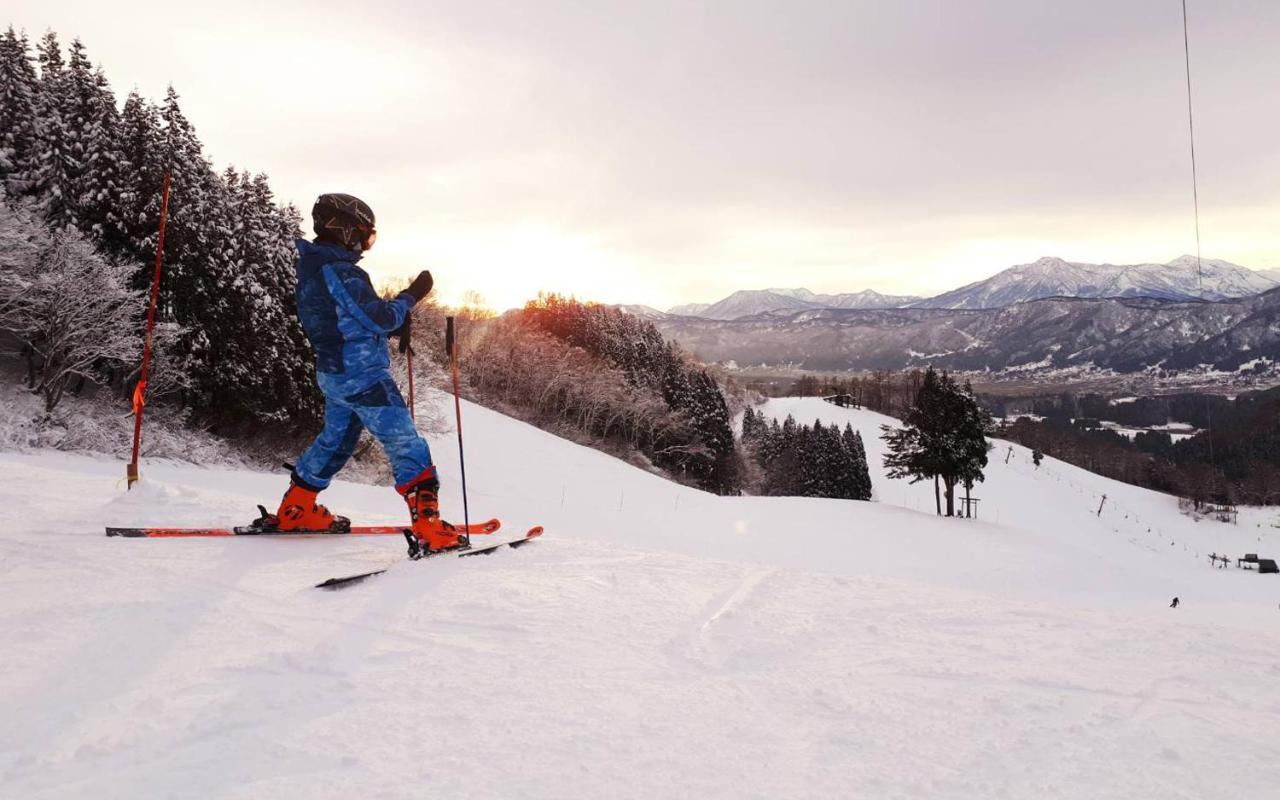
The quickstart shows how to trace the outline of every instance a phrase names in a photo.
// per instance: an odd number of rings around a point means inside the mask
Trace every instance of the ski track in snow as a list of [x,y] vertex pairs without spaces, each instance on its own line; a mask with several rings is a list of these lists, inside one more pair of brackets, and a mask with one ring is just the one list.
[[[309,588],[323,578],[394,562],[404,546],[394,538],[141,540],[107,539],[104,524],[237,524],[284,491],[285,476],[144,463],[144,483],[124,494],[121,463],[53,453],[0,454],[0,628],[7,646],[0,650],[0,796],[30,798],[616,797],[1253,798],[1276,796],[1266,767],[1280,757],[1280,577],[1208,568],[1208,552],[1280,554],[1274,512],[1245,508],[1238,527],[1184,517],[1173,499],[1106,480],[1048,458],[1038,471],[1023,448],[998,442],[980,496],[982,521],[941,520],[932,515],[932,486],[874,477],[876,502],[712,497],[665,481],[477,407],[467,406],[471,506],[515,529],[542,522],[548,535],[528,547],[473,559],[407,563],[354,588],[330,594]],[[398,522],[404,511],[391,489],[336,483],[324,500],[362,522]],[[853,423],[878,462],[881,416],[805,399],[771,400],[766,413]],[[458,512],[455,455],[440,446],[446,516]]]

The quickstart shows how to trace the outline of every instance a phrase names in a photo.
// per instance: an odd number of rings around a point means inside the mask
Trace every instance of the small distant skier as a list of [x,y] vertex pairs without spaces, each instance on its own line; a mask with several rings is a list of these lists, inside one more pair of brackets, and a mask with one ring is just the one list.
[[1171,605],[1170,603],[1170,608],[1177,608],[1180,603],[1179,598],[1175,596],[1172,600]]
[[460,532],[439,517],[439,483],[428,444],[418,433],[390,369],[387,337],[400,336],[402,348],[408,343],[411,308],[430,293],[434,281],[429,271],[423,270],[406,290],[390,301],[380,298],[366,272],[356,265],[378,238],[372,208],[354,196],[336,193],[320,195],[312,210],[315,241],[297,240],[297,307],[301,323],[316,352],[317,382],[325,398],[324,428],[309,449],[299,458],[277,514],[280,530],[347,530],[351,523],[315,501],[350,457],[364,428],[379,440],[392,466],[397,489],[407,502],[414,535],[431,551],[458,545]]

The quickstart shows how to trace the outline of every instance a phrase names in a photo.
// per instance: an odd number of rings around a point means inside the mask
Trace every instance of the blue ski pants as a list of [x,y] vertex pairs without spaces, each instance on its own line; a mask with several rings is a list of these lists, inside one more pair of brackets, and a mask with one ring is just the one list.
[[324,428],[311,446],[299,459],[295,468],[296,477],[317,490],[326,488],[333,477],[351,457],[362,430],[367,429],[381,444],[391,464],[397,489],[402,493],[418,483],[436,477],[428,444],[418,433],[397,385],[389,371],[384,370],[376,373],[356,375],[317,373],[317,382],[325,398]]

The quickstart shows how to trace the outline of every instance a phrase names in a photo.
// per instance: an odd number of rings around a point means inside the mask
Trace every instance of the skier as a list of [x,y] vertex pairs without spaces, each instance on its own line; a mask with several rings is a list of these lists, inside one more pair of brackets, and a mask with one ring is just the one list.
[[1170,608],[1175,608],[1175,609],[1179,606],[1180,602],[1179,598],[1175,596],[1172,600],[1171,605],[1170,603]]
[[301,323],[316,352],[317,382],[325,398],[324,428],[311,446],[298,460],[277,513],[279,530],[348,530],[351,523],[315,501],[350,457],[362,430],[367,428],[381,444],[392,465],[397,489],[407,502],[414,535],[431,551],[459,545],[459,532],[439,517],[438,493],[439,482],[427,442],[418,434],[398,387],[391,375],[387,336],[400,336],[402,350],[407,349],[411,308],[431,291],[433,280],[429,271],[423,270],[405,291],[392,300],[380,299],[367,273],[356,264],[376,241],[375,217],[369,205],[348,194],[321,194],[312,210],[315,241],[297,240],[297,307]]

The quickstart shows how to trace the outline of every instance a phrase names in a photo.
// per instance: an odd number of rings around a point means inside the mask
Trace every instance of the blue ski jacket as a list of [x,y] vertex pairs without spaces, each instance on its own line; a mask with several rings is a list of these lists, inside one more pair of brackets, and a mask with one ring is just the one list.
[[348,383],[367,377],[371,380],[386,372],[390,365],[386,336],[400,328],[416,301],[414,297],[406,292],[389,301],[378,296],[367,273],[356,265],[362,254],[325,242],[310,242],[300,239],[295,241],[298,252],[296,297],[298,312],[304,330],[316,352],[317,372],[345,376]]

